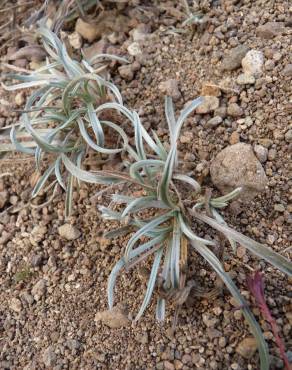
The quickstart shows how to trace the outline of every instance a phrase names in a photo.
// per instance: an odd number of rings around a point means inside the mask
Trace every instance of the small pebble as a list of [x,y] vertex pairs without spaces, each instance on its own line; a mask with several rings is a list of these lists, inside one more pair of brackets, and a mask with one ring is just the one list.
[[81,233],[77,228],[70,224],[64,224],[58,228],[59,235],[63,238],[70,241],[73,240],[74,240],[80,237]]

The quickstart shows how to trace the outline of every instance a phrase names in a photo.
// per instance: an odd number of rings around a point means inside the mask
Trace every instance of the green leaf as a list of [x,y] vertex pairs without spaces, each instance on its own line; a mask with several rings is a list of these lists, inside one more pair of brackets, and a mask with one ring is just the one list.
[[[116,264],[113,268],[110,274],[108,281],[107,291],[108,295],[108,302],[110,309],[112,309],[114,304],[114,289],[116,281],[118,274],[122,268],[126,265],[126,261],[124,257],[123,256]],[[132,251],[131,252],[129,256],[129,261],[145,252],[155,245],[160,243],[164,240],[162,236],[161,235],[143,244],[137,248]]]
[[188,115],[192,112],[203,102],[203,98],[201,97],[199,97],[191,102],[187,107],[183,109],[180,115],[177,120],[176,126],[175,137],[175,141],[179,137],[180,131],[183,124]]
[[167,121],[170,134],[171,147],[172,146],[176,143],[176,122],[174,110],[173,102],[171,97],[167,96],[165,98],[165,116]]
[[184,220],[182,215],[179,212],[178,217],[180,224],[180,226],[182,231],[187,237],[188,238],[195,241],[200,242],[207,245],[214,245],[216,244],[212,241],[201,238],[194,234],[190,227],[186,224]]
[[177,209],[178,207],[173,202],[171,198],[170,188],[170,184],[173,174],[176,158],[177,150],[176,143],[171,149],[166,160],[161,180],[159,184],[158,189],[159,199],[161,200],[167,205],[171,208]]
[[95,135],[97,144],[100,146],[104,146],[104,134],[102,126],[94,110],[93,104],[92,103],[88,103],[87,106],[88,109],[87,110],[88,117],[90,121],[91,125]]
[[145,296],[139,311],[135,319],[135,321],[139,320],[143,314],[146,308],[150,301],[155,285],[158,271],[161,259],[163,252],[163,248],[160,248],[155,254],[155,256],[150,275]]
[[156,319],[159,321],[164,321],[165,317],[165,310],[166,302],[164,298],[159,297],[157,301],[156,312]]
[[59,156],[56,161],[55,164],[55,175],[57,179],[58,182],[62,188],[66,191],[66,186],[63,181],[60,168],[61,164],[61,157]]
[[257,342],[259,352],[261,361],[261,370],[269,370],[269,356],[267,346],[262,333],[259,325],[255,319],[245,300],[242,296],[234,283],[227,273],[224,270],[220,262],[217,258],[206,246],[199,242],[193,240],[189,241],[194,248],[212,267],[223,281],[233,296],[239,303],[244,315]]
[[25,153],[30,154],[34,154],[35,150],[24,146],[18,142],[16,135],[16,133],[15,126],[12,126],[12,128],[10,132],[10,137],[11,141],[15,147],[16,150]]
[[89,183],[104,184],[110,184],[115,183],[122,182],[126,180],[123,176],[117,174],[117,175],[103,171],[96,171],[95,173],[83,170],[77,167],[68,157],[63,154],[62,155],[62,160],[66,168],[72,175],[81,180]]
[[158,226],[163,223],[167,221],[172,217],[173,217],[173,211],[169,212],[155,218],[151,221],[147,223],[132,236],[129,240],[127,244],[125,252],[125,257],[127,261],[128,259],[130,254],[135,244],[141,237],[146,235],[147,233],[152,231]]
[[66,219],[71,216],[72,211],[73,195],[74,175],[73,177],[70,173],[68,177],[68,182],[66,191],[65,208],[65,217]]
[[125,217],[127,214],[140,211],[140,210],[146,208],[144,207],[148,207],[148,203],[155,200],[157,198],[154,196],[147,196],[143,197],[137,198],[130,202],[125,208],[122,214],[122,217]]
[[174,288],[178,288],[179,287],[180,275],[180,246],[181,232],[178,221],[177,220],[175,216],[174,221],[174,222],[172,238],[170,243],[171,247],[170,271],[171,283]]
[[221,232],[228,238],[230,238],[245,247],[257,256],[265,260],[270,263],[281,271],[288,274],[290,276],[292,276],[292,263],[282,256],[271,249],[234,230],[228,226],[221,224],[217,221],[205,215],[196,212],[192,212],[192,215],[196,218],[206,223],[215,229]]
[[172,178],[186,183],[192,187],[195,191],[196,193],[200,193],[201,191],[201,187],[199,183],[197,181],[190,177],[186,175],[182,174],[174,174]]
[[39,179],[36,184],[33,190],[32,194],[32,198],[36,197],[39,193],[50,176],[54,170],[55,164],[54,166],[54,162],[44,173]]

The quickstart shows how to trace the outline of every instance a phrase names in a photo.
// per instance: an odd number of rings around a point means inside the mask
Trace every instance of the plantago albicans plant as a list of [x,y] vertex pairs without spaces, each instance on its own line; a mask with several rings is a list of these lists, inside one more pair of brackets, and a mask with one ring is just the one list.
[[[152,256],[153,260],[145,295],[136,319],[140,318],[149,304],[155,289],[157,293],[156,317],[160,320],[164,319],[167,300],[171,300],[179,307],[184,303],[189,294],[207,294],[198,291],[196,282],[188,281],[187,266],[188,254],[193,251],[207,262],[217,274],[219,280],[225,284],[237,301],[256,339],[261,360],[261,370],[266,370],[270,367],[267,347],[259,326],[242,295],[231,278],[224,270],[222,259],[214,251],[221,247],[217,240],[206,239],[195,233],[197,223],[204,223],[222,234],[230,243],[232,253],[235,249],[238,242],[258,257],[269,262],[283,272],[292,275],[292,264],[286,259],[269,248],[241,234],[228,226],[219,211],[228,205],[229,201],[240,194],[240,189],[236,189],[229,194],[215,198],[209,193],[202,190],[200,184],[193,178],[181,171],[178,149],[178,142],[182,126],[187,117],[201,103],[202,98],[196,99],[176,117],[171,98],[167,97],[165,103],[165,114],[169,129],[169,146],[162,143],[154,131],[151,136],[143,126],[137,113],[123,106],[121,97],[116,87],[102,77],[85,61],[80,64],[70,58],[60,41],[48,29],[40,29],[44,45],[51,59],[45,67],[27,76],[12,76],[25,82],[7,88],[11,90],[27,87],[41,86],[27,101],[20,129],[28,130],[38,146],[33,151],[20,145],[16,137],[16,131],[12,129],[11,138],[17,150],[35,154],[38,167],[43,153],[52,153],[54,159],[36,185],[33,195],[37,195],[49,177],[54,173],[58,184],[67,190],[69,205],[72,192],[74,178],[91,183],[109,185],[107,192],[115,188],[115,184],[131,185],[126,194],[113,194],[110,206],[101,206],[100,211],[105,219],[118,221],[122,224],[119,229],[108,232],[105,236],[112,238],[131,233],[122,257],[113,268],[108,281],[108,299],[110,308],[114,307],[114,290],[117,277],[120,271],[129,269]],[[92,172],[82,169],[82,161],[89,148],[104,154],[113,154],[122,152],[126,171],[121,172],[104,170]],[[134,145],[129,145],[130,141],[124,130],[118,125],[99,117],[106,110],[116,110],[132,124],[134,136]],[[120,148],[108,149],[105,145],[104,127],[108,127],[116,132],[122,144]],[[47,133],[42,135],[38,131],[38,127],[46,127]],[[133,187],[140,191],[140,196],[133,196]],[[185,189],[191,190],[187,200],[183,195]]]
[[[153,256],[153,261],[145,295],[136,319],[141,317],[149,303],[155,289],[158,290],[156,313],[158,320],[164,319],[167,298],[173,298],[177,305],[181,305],[192,292],[196,293],[196,284],[187,282],[187,258],[189,248],[205,259],[238,302],[257,342],[261,360],[261,370],[269,369],[269,359],[267,347],[260,328],[245,300],[229,275],[225,272],[221,261],[211,248],[219,244],[216,240],[205,239],[195,233],[193,228],[194,224],[203,222],[221,233],[231,244],[231,251],[235,251],[237,242],[244,246],[255,255],[269,262],[283,272],[292,275],[292,266],[289,261],[269,248],[245,236],[229,227],[218,211],[227,206],[229,201],[239,195],[241,189],[236,189],[229,194],[216,198],[204,195],[198,181],[181,172],[178,151],[178,141],[181,128],[186,118],[201,102],[201,98],[196,99],[175,118],[172,100],[166,97],[165,110],[170,136],[170,144],[169,149],[160,141],[155,132],[150,136],[142,126],[138,114],[116,104],[111,104],[112,108],[116,108],[131,121],[134,129],[135,147],[125,146],[129,158],[127,174],[90,173],[79,168],[62,153],[63,161],[68,170],[81,180],[97,183],[123,182],[141,187],[142,192],[140,197],[117,194],[112,195],[111,207],[100,206],[100,210],[104,219],[120,221],[122,225],[120,229],[108,232],[105,236],[112,238],[133,231],[124,250],[124,255],[113,268],[108,281],[108,298],[110,309],[114,304],[114,289],[117,276],[122,269],[126,270]],[[182,184],[193,191],[191,199],[183,200],[179,189]]]
[[[42,38],[44,48],[48,55],[46,65],[37,70],[26,75],[21,74],[9,74],[9,78],[21,81],[21,83],[9,86],[3,85],[6,90],[13,91],[20,89],[35,87],[40,88],[31,94],[27,100],[19,125],[12,127],[11,134],[11,140],[16,150],[26,153],[35,155],[37,170],[40,171],[40,166],[44,154],[50,154],[49,165],[37,182],[32,193],[33,197],[37,196],[48,180],[55,176],[52,187],[61,186],[66,192],[67,197],[66,204],[66,214],[70,213],[74,176],[64,172],[64,167],[61,158],[61,153],[66,153],[77,166],[81,164],[89,149],[105,154],[114,154],[122,151],[127,142],[127,138],[121,128],[115,123],[98,118],[106,108],[104,103],[111,102],[122,105],[122,97],[117,87],[106,79],[106,66],[103,61],[106,58],[114,59],[127,63],[125,59],[106,54],[96,55],[93,59],[88,61],[84,59],[80,63],[70,57],[67,52],[65,47],[56,35],[47,28],[39,27],[38,32]],[[109,129],[122,137],[122,148],[107,148],[104,131]],[[27,147],[16,138],[24,133],[30,135],[35,144],[35,148]]]

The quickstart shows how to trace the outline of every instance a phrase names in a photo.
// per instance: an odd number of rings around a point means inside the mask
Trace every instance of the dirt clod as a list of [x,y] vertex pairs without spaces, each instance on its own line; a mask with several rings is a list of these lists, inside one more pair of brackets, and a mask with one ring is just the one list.
[[239,343],[236,349],[236,352],[240,354],[243,357],[247,359],[248,359],[252,358],[257,348],[257,344],[255,338],[251,337],[247,337],[249,338],[246,338]]
[[59,235],[63,238],[70,241],[73,240],[77,239],[80,237],[81,233],[77,228],[70,224],[64,224],[58,228]]
[[120,308],[116,307],[111,310],[108,310],[96,313],[95,318],[95,322],[99,322],[100,321],[111,328],[120,328],[124,327],[129,326],[131,322],[128,318],[124,310]]

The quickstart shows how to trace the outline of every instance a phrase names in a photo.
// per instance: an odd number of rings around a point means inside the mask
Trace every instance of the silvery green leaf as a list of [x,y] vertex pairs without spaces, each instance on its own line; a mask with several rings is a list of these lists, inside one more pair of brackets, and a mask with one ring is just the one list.
[[95,110],[96,113],[102,112],[102,111],[110,109],[114,109],[121,113],[126,117],[133,123],[134,123],[134,120],[132,112],[127,108],[121,104],[113,102],[109,102],[111,103],[105,103],[97,107]]
[[155,218],[151,221],[147,223],[132,236],[128,242],[126,248],[125,252],[125,256],[126,260],[128,259],[131,252],[135,244],[141,237],[146,235],[149,231],[150,232],[158,226],[163,223],[167,221],[172,217],[173,217],[173,211],[169,212]]
[[182,110],[180,115],[177,120],[176,127],[175,137],[176,141],[179,136],[181,128],[184,122],[188,115],[192,112],[203,102],[203,98],[201,97],[199,97],[191,102],[187,107]]
[[172,249],[171,242],[170,239],[166,246],[166,251],[164,256],[164,260],[163,267],[161,275],[163,279],[163,288],[167,290],[168,289],[171,287],[170,270],[171,261],[171,257]]
[[165,164],[160,183],[159,184],[158,189],[159,199],[163,201],[166,205],[172,208],[177,208],[177,207],[173,202],[171,198],[170,189],[170,184],[172,177],[176,158],[177,150],[176,143],[171,149],[169,153],[166,161]]
[[113,239],[122,236],[126,235],[131,231],[132,227],[132,225],[128,225],[126,226],[120,227],[120,228],[109,231],[104,234],[104,238],[109,239]]
[[58,182],[62,188],[66,191],[66,186],[63,181],[60,168],[61,164],[61,157],[58,157],[55,163],[55,175]]
[[33,128],[30,122],[29,118],[30,117],[26,114],[23,115],[24,120],[24,124],[26,129],[33,137],[39,146],[44,150],[50,152],[58,153],[67,152],[71,152],[74,147],[61,147],[55,144],[51,144],[39,135],[37,131]]
[[150,301],[155,285],[158,271],[161,259],[163,252],[163,248],[160,248],[155,254],[155,256],[150,275],[148,282],[146,291],[145,296],[139,311],[135,319],[135,321],[139,320],[143,314],[146,308]]
[[191,240],[191,244],[194,248],[212,267],[223,281],[233,296],[239,303],[244,315],[257,342],[259,352],[261,361],[261,370],[269,370],[269,356],[267,346],[262,333],[259,325],[255,319],[251,311],[248,306],[248,304],[242,296],[234,283],[228,274],[224,270],[219,260],[206,246],[199,242]]
[[102,218],[106,219],[107,220],[116,220],[120,221],[122,220],[122,216],[121,212],[114,211],[108,207],[100,206],[98,208],[101,213]]
[[152,134],[156,143],[160,150],[161,154],[159,158],[161,160],[165,161],[167,158],[168,153],[167,152],[162,143],[157,135],[155,131],[152,130]]
[[96,171],[95,173],[83,170],[77,167],[68,157],[63,154],[62,155],[62,160],[66,168],[72,175],[81,180],[87,182],[91,183],[104,184],[109,184],[121,182],[126,181],[121,176],[109,173],[110,174],[103,172],[105,171]]
[[165,309],[166,303],[164,298],[159,297],[157,301],[156,312],[156,319],[159,321],[164,321],[165,317]]
[[171,97],[167,96],[165,98],[165,116],[167,121],[170,134],[170,138],[171,146],[173,146],[176,142],[177,139],[176,134],[176,122],[174,110],[173,102]]
[[174,218],[174,222],[172,238],[170,242],[171,249],[170,268],[170,276],[172,285],[175,289],[179,287],[180,275],[180,246],[181,232],[178,221],[177,220],[175,216]]
[[199,183],[195,180],[189,176],[182,174],[174,174],[173,177],[173,179],[179,180],[188,184],[196,191],[194,192],[200,193],[201,191],[201,187]]
[[11,141],[15,147],[16,150],[25,153],[30,154],[34,154],[35,150],[24,146],[18,142],[16,135],[16,131],[14,126],[13,126],[10,132],[10,137]]
[[88,108],[87,113],[93,130],[95,135],[97,144],[100,146],[104,146],[104,134],[102,126],[94,110],[93,104],[92,103],[88,103],[87,108]]
[[116,203],[123,204],[128,204],[137,198],[133,197],[132,197],[120,194],[113,194],[112,197],[112,201]]
[[217,221],[205,215],[196,212],[192,212],[193,216],[198,219],[206,223],[215,229],[222,233],[227,237],[231,239],[245,247],[257,256],[265,260],[270,263],[281,271],[288,274],[290,276],[292,276],[292,263],[282,256],[271,249],[234,230],[227,225],[223,225]]
[[142,126],[138,115],[136,112],[133,112],[134,125],[135,137],[135,144],[139,158],[139,160],[144,160],[146,159],[146,155],[144,149],[143,142],[143,138],[142,134],[141,127]]
[[[114,308],[113,307],[114,301],[114,288],[116,281],[117,276],[120,270],[126,265],[126,261],[125,258],[121,258],[116,264],[112,270],[108,280],[107,293],[108,291],[108,301],[110,309]],[[129,260],[130,260],[138,256],[144,252],[145,252],[155,245],[159,244],[163,241],[163,237],[161,235],[141,245],[135,249],[130,253]]]
[[66,191],[65,208],[65,216],[66,220],[70,216],[72,212],[73,194],[74,177],[70,174],[69,173],[68,179]]
[[108,304],[110,309],[112,309],[114,304],[114,289],[117,277],[120,270],[125,266],[125,262],[124,259],[120,259],[115,265],[114,267],[113,267],[108,280],[107,292],[108,298]]
[[35,186],[32,193],[32,198],[36,197],[39,193],[48,179],[50,175],[51,175],[54,170],[54,164],[51,165],[51,166],[47,168],[47,169],[41,177],[40,177]]
[[185,222],[182,215],[179,212],[178,217],[180,224],[181,230],[186,236],[188,238],[191,240],[192,240],[208,245],[214,245],[216,244],[212,241],[205,239],[201,238],[194,234],[194,233],[191,229]]
[[94,143],[94,142],[91,138],[87,132],[83,121],[81,118],[77,118],[78,125],[79,127],[80,133],[87,144],[92,148],[98,152],[105,154],[115,154],[120,152],[124,149],[122,148],[116,149],[112,149],[104,148]]
[[240,187],[238,188],[237,188],[231,192],[223,196],[217,198],[213,198],[210,200],[211,206],[212,204],[215,208],[217,203],[224,203],[234,199],[236,197],[241,194],[242,188]]
[[146,196],[144,197],[136,198],[126,206],[122,214],[122,217],[124,217],[128,214],[131,213],[136,212],[142,209],[145,209],[145,207],[148,207],[148,203],[151,201],[154,201],[156,197],[154,196]]
[[[223,218],[215,209],[211,207],[211,211],[214,218],[220,223],[224,225],[228,225],[227,224]],[[232,248],[233,252],[236,252],[237,246],[235,241],[229,237],[227,238]]]
[[164,166],[165,163],[163,161],[157,160],[152,160],[148,159],[146,160],[142,160],[134,162],[130,167],[129,172],[131,178],[136,179],[140,182],[142,186],[145,186],[146,184],[143,180],[141,175],[139,171],[145,167],[147,167],[148,171],[149,171],[151,167],[157,167],[157,173],[161,167]]
[[1,85],[4,90],[9,91],[15,91],[15,90],[28,88],[40,86],[47,85],[49,85],[49,82],[47,81],[30,81],[32,82],[27,82],[19,84],[15,84],[15,85],[8,86],[1,82]]

